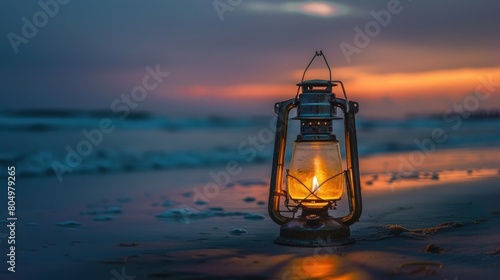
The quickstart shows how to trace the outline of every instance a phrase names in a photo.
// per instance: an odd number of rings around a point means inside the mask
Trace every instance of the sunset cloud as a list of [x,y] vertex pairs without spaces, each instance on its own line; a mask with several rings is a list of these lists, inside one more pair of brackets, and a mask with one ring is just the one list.
[[301,14],[309,16],[329,18],[330,17],[336,17],[348,14],[350,10],[346,5],[325,1],[313,1],[303,2],[295,1],[273,2],[259,2],[250,2],[244,6],[249,10],[260,13],[290,13]]

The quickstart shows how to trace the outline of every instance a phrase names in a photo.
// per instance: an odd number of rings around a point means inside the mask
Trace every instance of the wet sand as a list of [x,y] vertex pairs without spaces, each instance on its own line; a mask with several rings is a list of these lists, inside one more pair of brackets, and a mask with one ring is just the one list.
[[[494,160],[485,163],[467,161],[460,164],[446,164],[441,159],[455,156],[458,151],[450,150],[433,155],[443,163],[438,167],[403,175],[388,167],[397,155],[374,156],[363,160],[362,164],[389,162],[378,167],[365,166],[366,173],[362,176],[364,209],[360,221],[350,228],[356,244],[338,247],[298,248],[273,244],[280,228],[267,217],[267,205],[269,165],[245,166],[241,173],[220,189],[208,192],[203,189],[213,180],[208,173],[221,171],[217,168],[140,173],[68,176],[60,185],[54,177],[20,179],[18,197],[17,258],[16,275],[1,271],[1,279],[387,279],[495,279],[500,273],[500,176]],[[499,150],[491,149],[482,153],[493,154]],[[428,166],[434,166],[434,161],[430,157]]]

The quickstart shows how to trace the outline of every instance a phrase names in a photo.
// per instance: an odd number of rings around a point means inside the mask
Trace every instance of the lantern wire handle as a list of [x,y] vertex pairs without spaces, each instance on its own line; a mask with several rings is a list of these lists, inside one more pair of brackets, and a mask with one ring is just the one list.
[[[332,81],[332,78],[331,69],[325,55],[323,54],[322,50],[318,50],[320,51],[315,51],[315,54],[307,66],[304,71],[301,79],[301,83],[304,81],[305,75],[307,71],[316,57],[321,56],[322,56],[327,67],[329,72],[329,82],[333,82],[338,83],[340,84],[346,101],[346,110],[348,113],[349,109],[349,103],[348,99],[343,83],[340,81]],[[298,86],[295,98],[295,102],[297,102],[300,89],[301,86]]]
[[322,56],[328,69],[329,73],[329,81],[333,80],[332,79],[331,70],[329,65],[324,54],[323,53],[321,49],[320,51],[316,51],[314,56],[313,56],[311,60],[307,66],[304,71],[301,79],[301,83],[304,81],[305,75],[308,69],[316,57],[321,56]]
[[[321,56],[322,56],[328,69],[329,73],[329,81],[331,81],[331,70],[329,65],[322,51],[322,50],[318,51],[315,51],[315,55],[312,58],[307,66],[304,71],[301,79],[301,83],[304,81],[305,75],[307,71],[316,57]],[[300,89],[301,86],[298,86],[297,91],[295,98],[295,102],[297,102]]]

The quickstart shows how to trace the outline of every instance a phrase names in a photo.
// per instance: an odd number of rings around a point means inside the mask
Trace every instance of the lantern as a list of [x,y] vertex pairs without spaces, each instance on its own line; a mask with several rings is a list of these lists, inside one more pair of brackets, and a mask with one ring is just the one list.
[[[275,241],[280,244],[295,246],[332,246],[348,244],[354,241],[350,236],[350,226],[359,219],[362,209],[355,121],[355,115],[358,111],[358,103],[347,99],[342,81],[332,81],[330,68],[324,54],[320,51],[315,54],[304,72],[301,82],[297,84],[298,88],[295,98],[276,103],[274,108],[278,117],[277,122],[268,208],[271,219],[281,226],[280,235]],[[285,155],[289,113],[293,108],[297,108],[297,115],[294,119],[300,122],[300,132],[295,141],[289,168],[285,171]],[[330,80],[303,80],[308,68],[317,56],[323,57],[330,74]],[[346,164],[342,163],[340,145],[333,131],[332,120],[341,119],[337,115],[337,107],[342,111],[344,121]],[[349,212],[340,218],[332,214],[337,206],[337,202],[346,196]],[[331,88],[341,85],[344,98],[337,98]]]

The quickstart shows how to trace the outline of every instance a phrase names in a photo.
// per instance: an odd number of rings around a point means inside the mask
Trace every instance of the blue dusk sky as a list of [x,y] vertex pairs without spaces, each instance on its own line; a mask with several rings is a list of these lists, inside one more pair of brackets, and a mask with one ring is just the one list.
[[[0,1],[0,26],[0,67],[2,100],[0,110],[29,109],[109,109],[114,100],[122,100],[122,95],[130,95],[135,86],[142,86],[149,67],[170,74],[156,84],[134,109],[168,115],[270,115],[274,102],[293,97],[302,72],[316,50],[323,50],[333,68],[333,79],[343,79],[351,99],[360,101],[363,116],[385,117],[404,116],[409,113],[424,112],[442,112],[464,102],[476,91],[480,91],[479,107],[483,109],[497,108],[500,103],[499,94],[492,94],[500,85],[500,70],[499,1],[432,0],[378,1],[262,1],[239,0],[125,1],[121,0],[97,1],[42,0],[38,1]],[[318,60],[305,78],[327,79],[327,72]]]

